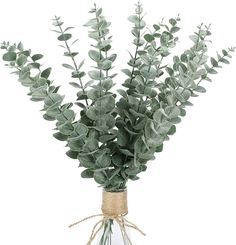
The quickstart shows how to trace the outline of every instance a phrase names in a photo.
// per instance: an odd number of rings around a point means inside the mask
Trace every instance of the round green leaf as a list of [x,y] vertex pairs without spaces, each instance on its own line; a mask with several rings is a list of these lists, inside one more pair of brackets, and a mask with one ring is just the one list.
[[115,106],[115,98],[111,95],[106,95],[102,97],[97,100],[95,104],[97,107],[101,107],[105,112],[109,112],[113,110]]
[[50,107],[56,103],[58,103],[58,104],[62,102],[63,100],[63,96],[60,96],[62,95],[55,93],[51,93],[53,94],[49,94],[45,99],[44,102],[46,107],[47,107],[51,106]]
[[95,167],[95,163],[93,157],[89,155],[84,156],[78,155],[78,159],[81,165],[86,168],[93,168]]
[[16,62],[17,62],[17,65],[21,67],[22,66],[27,62],[27,58],[24,54],[20,54]]
[[105,153],[105,154],[100,155],[102,156],[97,157],[96,161],[96,165],[98,165],[98,166],[103,168],[108,167],[109,167],[111,163],[111,159],[110,155],[109,155]]
[[157,75],[157,70],[155,68],[147,66],[148,65],[146,65],[142,67],[140,71],[141,75],[145,78],[154,79]]
[[46,69],[43,71],[42,70],[41,77],[42,77],[46,78],[47,80],[51,72],[52,68],[48,68]]
[[93,60],[97,62],[102,58],[99,52],[95,50],[90,50],[88,54],[89,54],[89,57]]
[[128,17],[128,20],[131,22],[136,24],[140,22],[140,21],[137,15],[132,15]]
[[88,98],[94,101],[96,101],[100,96],[104,94],[104,92],[94,88],[95,89],[90,89],[87,93]]
[[217,67],[218,66],[218,62],[216,61],[217,60],[212,57],[211,58],[211,63],[213,67]]
[[94,177],[95,181],[99,184],[104,184],[106,181],[106,177],[104,173],[99,171],[95,171],[97,172],[94,172]]
[[63,124],[58,127],[59,130],[62,134],[67,135],[69,136],[73,131],[74,129],[71,123],[66,122],[66,123]]
[[81,135],[79,139],[79,137],[76,137],[76,139],[72,138],[68,138],[69,142],[68,140],[68,145],[72,151],[77,151],[77,152],[81,150],[82,150],[83,145],[84,143],[83,138]]
[[44,57],[43,56],[42,54],[36,54],[32,56],[32,59],[34,62]]
[[91,79],[96,80],[100,80],[104,78],[104,74],[100,71],[96,70],[91,70],[93,71],[89,71],[88,74],[89,75]]
[[66,34],[61,34],[58,38],[59,41],[65,41],[69,40],[72,36],[72,35],[68,33]]
[[98,140],[95,139],[91,137],[92,138],[87,138],[85,143],[83,147],[83,152],[90,153],[96,151],[98,148]]
[[95,120],[99,119],[104,116],[105,112],[105,111],[100,108],[101,109],[99,109],[95,107],[90,107],[86,112],[87,117],[93,120]]
[[81,177],[84,178],[93,178],[94,174],[94,172],[92,170],[88,169],[85,170],[81,172]]
[[167,114],[170,119],[172,119],[178,117],[180,115],[180,111],[178,107],[176,106],[167,106],[165,109],[165,113]]
[[79,152],[69,150],[69,151],[66,152],[66,155],[71,158],[73,159],[77,159],[78,153]]
[[66,68],[71,70],[75,70],[76,69],[72,66],[68,64],[62,64],[62,66]]
[[119,166],[120,166],[124,164],[125,157],[123,155],[119,154],[114,154],[112,157],[112,161],[114,165]]
[[104,131],[102,130],[107,130],[113,128],[115,125],[115,118],[110,114],[104,114],[106,115],[101,115],[96,121],[96,127],[97,125],[100,129],[100,130]]
[[107,78],[109,79],[103,80],[101,84],[104,89],[108,91],[109,90],[113,87],[113,82],[111,78]]
[[22,42],[21,42],[17,45],[17,49],[21,51],[25,50],[24,49]]
[[62,122],[69,121],[73,121],[75,117],[75,115],[74,111],[69,109],[66,109],[62,111],[56,118],[58,121]]
[[88,132],[88,127],[82,123],[78,122],[74,125],[74,127],[76,132],[80,135],[86,135]]
[[175,26],[173,26],[170,31],[171,33],[175,33],[179,31],[181,29],[179,27]]
[[160,26],[156,24],[153,25],[153,26],[156,31],[160,30]]
[[185,89],[182,93],[182,96],[186,102],[191,96],[191,93],[189,89]]
[[178,23],[177,22],[175,19],[171,18],[169,21],[170,24],[174,26]]
[[176,131],[176,127],[177,126],[173,125],[172,126],[168,132],[167,134],[169,135],[173,135]]
[[15,52],[8,52],[3,55],[3,60],[6,61],[15,61],[17,56]]
[[147,35],[144,35],[144,39],[148,42],[151,42],[155,40],[156,39],[152,36],[154,35],[149,34],[145,34]]
[[100,68],[103,70],[107,70],[111,69],[112,63],[112,61],[108,60],[104,60],[101,64]]
[[163,144],[162,144],[158,146],[157,145],[155,152],[162,152],[163,150]]
[[205,88],[201,86],[198,86],[193,90],[200,93],[205,93],[206,91],[206,89]]
[[53,136],[58,140],[63,141],[67,140],[68,136],[61,134],[63,133],[58,132],[56,133],[54,133]]
[[129,134],[127,134],[127,133],[123,128],[119,128],[117,135],[117,144],[120,146],[126,146],[128,144],[129,140],[130,136],[129,138]]

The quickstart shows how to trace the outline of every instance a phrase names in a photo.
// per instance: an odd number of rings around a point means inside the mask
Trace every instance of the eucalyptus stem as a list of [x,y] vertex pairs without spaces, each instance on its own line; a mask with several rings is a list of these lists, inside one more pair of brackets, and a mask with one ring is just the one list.
[[[117,222],[111,219],[110,219],[105,222],[104,227],[102,231],[101,236],[98,241],[99,245],[112,245],[112,236],[115,236],[115,232],[118,232],[114,230],[115,228],[115,224],[113,223]],[[120,245],[128,245],[130,244],[128,240],[127,242],[127,238],[126,238],[121,230],[118,231],[121,232],[122,236],[122,241],[119,242],[121,242]]]
[[99,242],[99,245],[110,245],[111,243],[112,228],[113,224],[113,220],[111,219],[110,219],[106,221],[104,225],[103,232]]
[[[214,69],[215,66],[213,65],[209,68],[211,69],[208,69],[205,75],[203,75],[205,76],[201,78],[197,84],[197,87],[204,79],[204,77],[207,77],[209,73],[212,69]],[[223,55],[223,56],[218,58],[217,60],[217,64],[218,63],[223,59],[226,57],[227,57],[227,55]],[[228,51],[229,53],[233,51],[229,49]]]
[[[137,42],[135,51],[134,56],[134,62],[135,64],[137,59],[138,53],[139,45],[141,34],[140,24],[141,18],[141,5],[139,1],[138,4],[138,31]],[[134,78],[134,76],[135,66],[133,65],[130,78],[131,78],[130,80],[130,84],[131,84]]]
[[[197,52],[197,50],[200,40],[204,42],[207,35],[202,35],[201,37],[201,33],[203,24],[202,23],[199,27],[198,35],[197,36],[197,40],[193,47],[191,48],[195,51],[193,52]],[[202,50],[199,60],[197,63],[198,66],[201,66],[201,64],[203,56],[206,52],[205,50]],[[181,95],[186,91],[187,87],[183,87],[183,89],[180,94]],[[191,76],[189,79],[189,81],[194,74],[192,71]],[[197,87],[199,84],[203,79],[202,77],[200,81],[200,82],[197,83]],[[206,29],[208,32],[210,27],[209,28],[209,25]],[[180,101],[177,99],[175,104],[176,104]],[[180,84],[181,83],[178,83],[178,87],[177,89],[179,88]],[[207,77],[208,73],[208,71],[206,74]],[[195,55],[196,57],[196,54]]]
[[[102,39],[101,38],[101,34],[99,26],[99,19],[98,17],[96,4],[94,4],[95,8],[95,12],[97,24],[97,29],[99,37],[99,41],[100,43]],[[99,87],[100,85],[100,96],[101,98],[102,80],[101,81],[102,74],[102,70],[103,69],[99,68],[100,74]],[[102,53],[100,48],[99,50],[100,60],[102,59]],[[97,63],[98,65],[98,62]]]
[[[71,57],[73,64],[75,70],[77,74],[79,74],[79,70],[77,64],[73,55],[72,54],[70,46],[68,44],[67,40],[64,40],[64,42],[65,44],[70,57]],[[55,16],[55,19],[57,23],[61,34],[64,35],[64,32],[58,20],[58,18],[59,17]],[[80,77],[78,77],[81,88],[84,94],[86,93],[84,87],[84,86]],[[89,104],[87,99],[85,98],[86,105],[88,106]]]

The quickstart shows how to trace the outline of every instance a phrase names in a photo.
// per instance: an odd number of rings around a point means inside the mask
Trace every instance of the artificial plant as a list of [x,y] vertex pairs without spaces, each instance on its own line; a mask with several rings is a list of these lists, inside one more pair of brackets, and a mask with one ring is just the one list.
[[[64,95],[59,94],[59,86],[55,86],[51,78],[51,68],[43,68],[41,61],[43,54],[32,54],[31,50],[24,49],[22,43],[14,44],[3,42],[1,46],[4,52],[3,59],[18,77],[22,85],[29,87],[29,95],[32,101],[42,101],[44,105],[42,110],[44,119],[56,122],[56,131],[52,136],[61,141],[65,141],[68,148],[67,156],[78,161],[83,170],[80,175],[84,178],[93,178],[106,192],[121,192],[126,190],[128,180],[139,180],[139,174],[147,169],[147,162],[155,159],[155,153],[162,151],[164,142],[176,132],[176,126],[186,114],[186,106],[193,106],[189,99],[207,91],[202,85],[202,81],[211,81],[210,75],[216,74],[222,64],[228,64],[234,48],[224,49],[214,58],[207,55],[209,39],[211,35],[210,26],[200,24],[190,38],[194,44],[182,53],[173,57],[173,62],[167,64],[165,60],[179,40],[176,34],[179,30],[179,16],[153,25],[151,29],[147,29],[142,6],[138,2],[134,14],[127,19],[132,23],[133,47],[127,67],[121,70],[127,76],[122,84],[123,89],[114,90],[116,74],[112,71],[117,55],[111,50],[112,38],[109,31],[110,23],[105,18],[101,9],[94,5],[90,12],[92,17],[85,25],[89,30],[89,36],[93,41],[88,55],[93,63],[93,69],[86,73],[83,68],[84,60],[78,62],[78,54],[73,45],[79,40],[73,40],[71,32],[72,27],[65,27],[60,17],[55,16],[53,22],[58,38],[64,50],[64,55],[70,60],[62,66],[71,71],[73,82],[69,83],[77,90],[77,98],[75,102],[63,104]],[[75,118],[75,111],[79,111],[80,119]]]

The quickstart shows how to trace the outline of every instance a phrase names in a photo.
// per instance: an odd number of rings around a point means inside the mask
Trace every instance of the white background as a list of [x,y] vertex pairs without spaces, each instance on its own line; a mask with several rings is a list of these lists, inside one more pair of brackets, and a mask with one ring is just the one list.
[[[141,180],[129,183],[129,218],[140,226],[148,235],[144,238],[132,231],[132,240],[135,245],[179,245],[236,245],[236,167],[235,144],[236,134],[235,99],[236,83],[235,78],[236,56],[231,64],[220,71],[220,74],[213,77],[214,83],[206,83],[207,93],[193,100],[195,106],[188,109],[187,115],[177,127],[177,132],[165,145],[163,153],[157,155],[157,160],[149,163],[147,172],[140,175]],[[46,122],[39,111],[42,105],[38,103],[32,103],[26,95],[27,88],[22,87],[0,61],[0,104],[1,108],[0,115],[1,144],[0,163],[0,244],[9,245],[19,244],[30,245],[54,244],[61,245],[85,244],[95,220],[87,222],[71,230],[67,228],[68,224],[91,214],[100,213],[101,191],[93,181],[80,178],[80,170],[76,161],[68,158],[65,154],[66,150],[63,143],[52,138],[54,123]],[[86,29],[82,25],[91,17],[88,13],[93,1],[70,0],[64,1],[42,1],[1,1],[0,18],[0,40],[23,41],[26,47],[31,47],[33,51],[45,54],[45,65],[52,66],[55,83],[62,85],[61,92],[67,94],[67,101],[75,99],[76,90],[69,85],[71,75],[59,65],[65,61],[57,42],[55,33],[51,32],[51,19],[54,14],[62,16],[67,25],[78,27],[73,33],[81,39],[78,45],[81,60],[86,57],[89,46]],[[164,17],[168,19],[180,13],[182,19],[180,41],[174,52],[180,53],[192,43],[187,37],[195,30],[195,26],[203,22],[207,24],[212,23],[213,42],[210,48],[210,54],[215,54],[215,51],[236,44],[235,14],[234,1],[207,1],[203,0],[193,1],[164,1],[144,0],[143,5],[147,13],[146,20],[150,25],[158,22]],[[116,62],[116,71],[127,67],[126,62],[128,58],[127,50],[133,51],[131,30],[131,25],[126,18],[132,14],[134,1],[114,1],[102,0],[96,2],[103,8],[108,20],[112,21],[111,32],[114,38],[113,47],[119,56]],[[125,76],[121,75],[116,78],[116,84],[121,84]],[[87,67],[91,64],[87,62]]]

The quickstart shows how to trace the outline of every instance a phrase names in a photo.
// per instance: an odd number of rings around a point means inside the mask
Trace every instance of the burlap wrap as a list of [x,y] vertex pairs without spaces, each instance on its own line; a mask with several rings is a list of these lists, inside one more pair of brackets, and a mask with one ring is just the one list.
[[102,210],[104,216],[116,217],[122,215],[127,215],[128,213],[127,193],[127,191],[121,192],[109,192],[103,191]]

